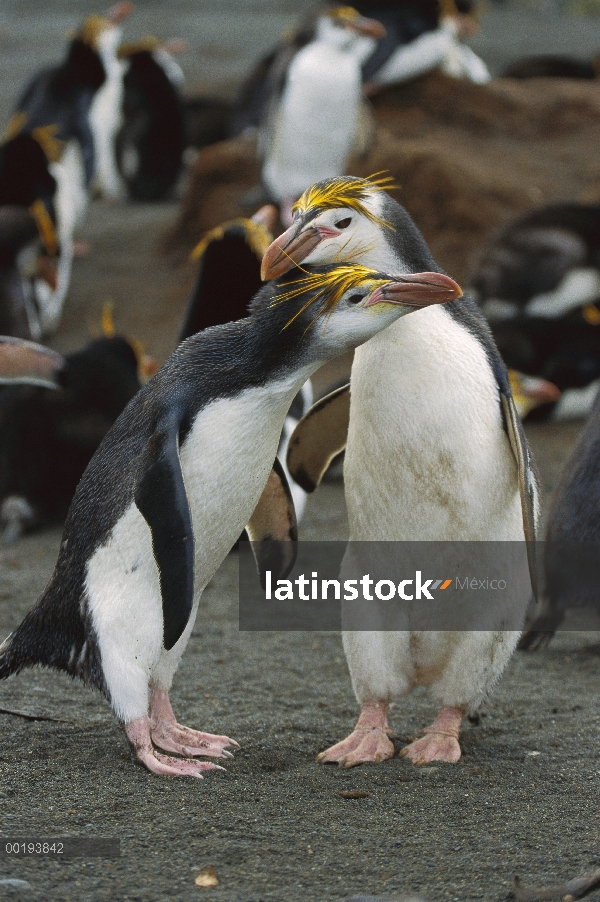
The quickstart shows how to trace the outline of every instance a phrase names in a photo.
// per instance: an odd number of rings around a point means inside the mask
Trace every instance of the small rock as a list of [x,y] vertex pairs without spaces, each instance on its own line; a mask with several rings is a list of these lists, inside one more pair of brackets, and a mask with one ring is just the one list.
[[339,794],[340,797],[346,799],[360,799],[369,797],[369,793],[365,791],[340,791]]
[[9,888],[21,890],[30,890],[31,886],[29,882],[20,879],[14,878],[2,878],[0,881],[0,888]]
[[214,887],[220,884],[214,866],[207,866],[199,873],[195,879],[195,885],[202,887]]

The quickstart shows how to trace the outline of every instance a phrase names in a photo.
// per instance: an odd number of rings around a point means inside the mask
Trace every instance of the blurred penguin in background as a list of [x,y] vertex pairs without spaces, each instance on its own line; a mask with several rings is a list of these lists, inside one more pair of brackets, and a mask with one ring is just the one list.
[[116,138],[116,152],[119,171],[131,198],[142,201],[154,201],[162,199],[173,187],[181,171],[185,139],[182,101],[180,95],[183,73],[173,54],[185,50],[185,41],[162,42],[157,38],[150,37],[141,41],[123,45],[118,49],[118,57],[127,65],[123,81],[122,124]]
[[35,135],[21,134],[0,145],[0,334],[38,340],[50,324],[52,311],[45,306],[42,285],[50,295],[56,291],[58,278],[57,270],[59,249],[56,227],[56,209],[55,198],[57,183],[50,171],[51,165],[42,145],[47,146],[43,129],[35,129]]
[[415,78],[437,68],[454,77],[467,79],[476,83],[485,84],[490,80],[490,74],[483,61],[461,40],[479,30],[474,14],[476,3],[472,0],[389,0],[365,0],[357,5],[360,12],[376,19],[384,25],[386,34],[363,66],[363,78],[367,95],[374,93],[386,86]]
[[15,345],[0,337],[0,531],[4,542],[9,544],[15,541],[26,531],[63,520],[82,474],[109,428],[141,386],[140,378],[150,374],[158,365],[142,353],[136,343],[121,336],[109,334],[64,357],[28,342]]
[[273,97],[264,136],[264,162],[262,172],[263,181],[271,197],[280,206],[282,221],[288,226],[292,220],[292,205],[308,184],[341,174],[345,171],[346,161],[358,138],[362,99],[361,78],[361,65],[374,48],[377,40],[384,35],[384,28],[378,21],[364,17],[351,7],[335,6],[318,17],[314,39],[295,54],[287,70],[281,96]]
[[[277,207],[266,205],[250,218],[240,218],[224,223],[207,233],[192,252],[191,259],[198,261],[198,274],[190,296],[183,324],[179,334],[179,342],[208,328],[243,319],[249,315],[252,298],[262,288],[261,261],[272,240],[278,217]],[[306,493],[288,474],[286,459],[289,440],[300,419],[310,408],[313,402],[312,384],[309,378],[294,399],[285,420],[278,451],[278,456],[289,483],[298,522],[302,517],[306,502]]]
[[495,339],[507,365],[533,376],[540,376],[553,382],[563,393],[558,404],[546,411],[554,419],[588,416],[600,381],[600,204],[561,203],[540,207],[515,219],[501,230],[485,247],[469,279],[470,284],[482,310],[490,322]]

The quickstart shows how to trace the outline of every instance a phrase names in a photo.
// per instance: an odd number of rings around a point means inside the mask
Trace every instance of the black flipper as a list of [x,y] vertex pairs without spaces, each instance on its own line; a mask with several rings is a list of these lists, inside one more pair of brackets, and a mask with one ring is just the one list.
[[281,462],[276,458],[267,483],[256,508],[246,528],[252,547],[262,587],[266,587],[266,571],[271,570],[274,579],[283,579],[290,573],[296,561],[298,533],[294,503]]
[[296,482],[308,493],[312,492],[316,489],[334,457],[346,447],[350,410],[350,384],[346,384],[330,393],[315,404],[298,423],[288,445],[287,462],[288,470]]
[[194,591],[194,539],[191,516],[184,484],[179,455],[178,436],[180,423],[178,417],[172,417],[159,423],[149,440],[142,456],[134,493],[135,503],[151,529],[153,551],[159,570],[164,622],[164,647],[168,650],[174,646],[184,631],[192,611]]
[[512,396],[500,387],[501,408],[511,447],[517,463],[519,488],[522,512],[524,532],[527,545],[527,552],[530,576],[534,598],[537,600],[537,578],[535,562],[536,525],[535,510],[535,481],[533,464],[528,444],[526,440],[522,424]]

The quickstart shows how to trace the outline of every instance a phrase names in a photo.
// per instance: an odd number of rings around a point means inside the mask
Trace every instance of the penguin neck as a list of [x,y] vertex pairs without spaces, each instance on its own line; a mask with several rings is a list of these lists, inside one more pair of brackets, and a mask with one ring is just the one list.
[[285,320],[270,310],[267,316],[256,315],[222,326],[211,327],[184,341],[170,359],[180,378],[195,384],[206,384],[207,374],[213,383],[214,373],[218,373],[217,396],[226,397],[248,389],[264,390],[269,396],[269,403],[281,408],[281,415],[283,419],[293,398],[305,382],[331,355],[320,353],[311,345],[309,334],[305,336],[299,327],[284,328]]

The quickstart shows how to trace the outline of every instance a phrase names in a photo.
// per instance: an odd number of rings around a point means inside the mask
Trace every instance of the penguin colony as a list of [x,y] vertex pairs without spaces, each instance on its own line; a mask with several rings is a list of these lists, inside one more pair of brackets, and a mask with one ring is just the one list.
[[[23,95],[0,153],[0,330],[17,337],[0,339],[0,411],[0,455],[22,457],[16,436],[24,416],[50,435],[49,408],[69,417],[61,392],[78,382],[89,358],[96,379],[100,357],[121,365],[95,454],[80,455],[79,471],[59,500],[23,495],[18,481],[0,490],[5,538],[12,539],[29,523],[63,515],[77,482],[54,575],[36,606],[0,647],[0,678],[39,663],[78,676],[107,696],[140,762],[154,773],[200,777],[217,766],[197,758],[229,758],[236,741],[190,729],[177,723],[169,698],[171,683],[192,630],[203,589],[244,527],[248,530],[261,578],[267,568],[284,577],[293,566],[298,517],[334,455],[345,449],[345,486],[352,541],[534,541],[538,496],[530,453],[517,413],[559,401],[555,385],[532,377],[541,371],[561,388],[590,384],[579,374],[558,378],[566,367],[590,371],[580,356],[588,331],[595,364],[597,209],[571,205],[536,212],[505,229],[471,281],[493,326],[493,335],[479,309],[437,265],[407,212],[388,195],[389,179],[343,177],[345,161],[360,136],[361,82],[369,71],[381,83],[413,76],[416,55],[461,77],[484,82],[488,71],[458,40],[455,3],[442,4],[444,17],[405,48],[397,35],[381,57],[385,27],[348,6],[328,8],[286,48],[285,65],[275,54],[254,86],[261,106],[263,181],[288,229],[269,245],[274,209],[223,226],[203,239],[195,254],[200,266],[177,348],[155,379],[140,390],[135,350],[123,339],[107,339],[65,359],[28,341],[55,330],[67,290],[74,251],[74,234],[93,188],[115,198],[125,190],[139,201],[159,198],[172,188],[180,171],[184,140],[178,69],[166,45],[154,40],[120,46],[120,27],[133,5],[119,2],[106,16],[89,17],[72,41],[64,63],[35,77]],[[500,612],[492,632],[343,632],[344,647],[361,712],[354,732],[317,758],[348,767],[393,756],[387,715],[390,700],[422,684],[440,707],[434,723],[400,753],[416,764],[461,759],[459,732],[464,714],[475,714],[497,682],[521,635],[521,622],[507,630]],[[562,482],[550,519],[549,537],[594,539],[598,406]],[[311,374],[328,359],[357,347],[350,384],[309,410]],[[569,604],[594,604],[592,584],[575,598],[553,593],[525,643],[534,646],[552,635]],[[507,373],[493,338],[502,343],[502,328],[529,331],[535,363],[520,367],[532,376]],[[517,574],[522,611],[536,585],[531,557]],[[565,327],[573,328],[571,363],[565,365]],[[275,281],[261,289],[256,257],[264,253],[262,279]],[[556,577],[556,560],[546,559],[548,580]],[[517,343],[512,332],[506,342],[506,360]],[[232,451],[224,461],[221,451],[224,434]],[[157,151],[164,132],[172,142]],[[563,340],[549,338],[555,324]],[[233,255],[239,267],[222,266]],[[590,502],[581,514],[581,494]]]

